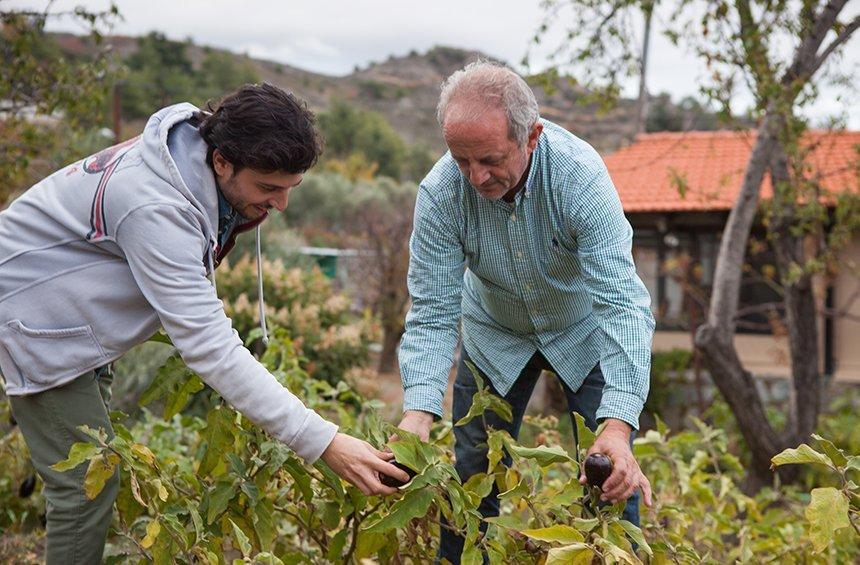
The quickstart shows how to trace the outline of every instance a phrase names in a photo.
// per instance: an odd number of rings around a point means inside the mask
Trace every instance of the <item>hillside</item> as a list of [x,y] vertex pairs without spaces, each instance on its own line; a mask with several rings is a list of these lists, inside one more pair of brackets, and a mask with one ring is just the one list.
[[[420,144],[434,151],[443,151],[444,144],[435,120],[435,108],[440,84],[446,76],[479,57],[491,58],[484,54],[440,45],[424,53],[414,52],[356,69],[348,75],[340,77],[320,74],[281,63],[250,58],[240,54],[230,53],[236,60],[251,66],[262,80],[281,86],[306,100],[313,110],[323,110],[333,99],[339,98],[359,107],[376,111],[384,116],[407,142]],[[606,113],[599,112],[596,106],[587,106],[576,102],[583,94],[562,78],[550,95],[536,82],[534,87],[541,109],[542,116],[559,124],[587,140],[601,151],[613,150],[624,144],[629,136],[635,104],[633,100],[622,100],[617,107]],[[84,38],[68,34],[56,34],[56,39],[64,51],[75,56],[85,55],[89,48]],[[121,36],[106,37],[107,42],[122,60],[136,51],[137,38]],[[186,52],[192,63],[199,64],[205,52],[213,49],[188,43]]]

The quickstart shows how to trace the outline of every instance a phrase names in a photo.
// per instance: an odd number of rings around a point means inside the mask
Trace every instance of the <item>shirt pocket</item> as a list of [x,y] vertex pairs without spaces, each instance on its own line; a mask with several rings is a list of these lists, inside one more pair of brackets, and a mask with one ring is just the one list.
[[59,329],[31,329],[17,319],[0,326],[0,342],[24,380],[39,384],[50,384],[61,381],[70,376],[76,376],[100,364],[106,357],[90,325]]
[[544,270],[550,277],[561,279],[567,279],[575,277],[579,274],[578,248],[575,239],[563,236],[560,231],[553,231],[550,238],[543,246],[541,257]]

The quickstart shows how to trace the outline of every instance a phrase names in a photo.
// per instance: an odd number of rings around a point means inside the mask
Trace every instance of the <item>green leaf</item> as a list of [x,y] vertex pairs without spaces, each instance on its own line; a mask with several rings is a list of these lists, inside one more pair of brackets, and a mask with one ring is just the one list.
[[273,503],[267,499],[262,501],[254,507],[252,514],[253,527],[261,548],[271,548],[277,533],[274,517],[274,510]]
[[291,458],[284,462],[282,467],[294,480],[296,486],[303,497],[304,501],[309,502],[313,500],[315,495],[311,485],[311,477],[305,468],[294,458]]
[[512,411],[510,404],[500,397],[492,393],[489,388],[485,387],[482,379],[477,369],[471,362],[467,362],[468,367],[472,373],[478,390],[473,396],[469,411],[466,415],[453,425],[460,426],[464,425],[476,417],[480,416],[488,409],[493,411],[506,422],[511,422],[513,418]]
[[520,533],[530,538],[542,541],[569,544],[584,541],[584,536],[574,528],[570,526],[559,524],[543,528],[522,530]]
[[492,489],[493,484],[495,480],[493,475],[488,475],[485,473],[477,473],[470,477],[462,486],[464,491],[474,498],[473,500],[479,501],[489,495]]
[[412,518],[425,516],[434,498],[434,490],[428,489],[417,491],[408,491],[401,499],[397,501],[389,508],[388,512],[382,519],[367,527],[365,531],[372,533],[382,533],[391,530],[405,527]]
[[100,452],[100,447],[94,444],[82,442],[77,442],[72,445],[70,449],[68,458],[51,466],[54,471],[64,472],[73,469],[85,461],[90,459]]
[[820,552],[826,548],[833,539],[836,530],[850,526],[848,511],[848,500],[841,492],[834,488],[817,488],[812,490],[810,503],[806,509],[805,514],[810,524],[810,538],[816,552]]
[[164,396],[170,391],[177,381],[183,374],[187,368],[181,358],[178,354],[174,354],[167,359],[158,369],[155,376],[138,401],[139,406],[145,406],[155,400]]
[[521,458],[533,459],[542,467],[546,467],[555,463],[572,463],[573,460],[561,446],[554,446],[551,447],[543,445],[533,448],[524,447],[513,444],[507,447],[511,453]]
[[522,530],[527,528],[527,524],[520,517],[511,515],[506,515],[502,516],[485,518],[484,521],[502,528],[510,530],[522,531]]
[[84,492],[88,499],[93,500],[98,496],[103,489],[107,480],[111,478],[114,474],[116,465],[120,459],[115,453],[111,453],[107,456],[100,454],[91,459],[85,476],[84,485]]
[[829,457],[815,450],[806,444],[801,444],[795,449],[787,449],[772,458],[772,467],[789,464],[815,463],[825,465],[834,469],[833,463]]
[[525,478],[523,478],[512,488],[504,492],[502,492],[498,495],[500,499],[506,500],[510,499],[517,500],[528,497],[532,494],[529,484]]
[[341,529],[331,540],[327,554],[327,557],[330,562],[335,563],[343,560],[343,551],[350,533],[350,529]]
[[266,565],[284,565],[283,561],[276,556],[271,553],[267,552],[262,552],[254,556],[252,563]]
[[394,453],[396,461],[408,467],[418,473],[424,470],[436,457],[432,446],[422,441],[417,435],[401,430],[397,430],[398,440],[387,444],[390,450]]
[[812,438],[818,441],[821,446],[821,448],[824,452],[837,467],[845,467],[847,460],[843,450],[839,449],[830,441],[816,434],[812,434]]
[[489,431],[488,440],[488,473],[492,473],[505,455],[504,448],[505,446],[507,433],[503,431],[494,431]]
[[232,527],[234,536],[239,545],[239,548],[245,558],[249,557],[252,548],[248,537],[236,523],[232,519],[228,519]]
[[548,553],[545,565],[590,565],[594,554],[593,550],[586,543],[574,543],[564,547],[550,549]]
[[574,518],[573,521],[574,526],[578,530],[582,532],[589,532],[595,529],[599,525],[600,521],[596,518],[592,518],[588,519],[584,518]]
[[230,502],[236,494],[237,488],[235,480],[228,482],[226,481],[218,482],[209,494],[207,517],[207,523],[212,524],[226,509]]
[[232,410],[221,407],[215,407],[207,415],[207,427],[202,431],[207,447],[198,469],[198,475],[206,475],[212,472],[223,460],[223,454],[233,452],[232,447],[234,440],[233,432],[234,426],[233,418],[234,414]]
[[150,337],[147,341],[151,342],[162,343],[170,345],[174,345],[171,340],[167,334],[160,330]]
[[595,441],[596,437],[594,433],[586,424],[584,418],[581,414],[574,412],[573,415],[576,422],[578,442],[578,447],[580,451],[587,451]]
[[624,530],[629,537],[638,545],[640,549],[644,550],[649,556],[653,556],[653,551],[646,541],[640,528],[625,520],[620,520],[618,523]]
[[194,394],[204,389],[205,386],[200,377],[193,373],[186,376],[186,380],[173,392],[168,397],[166,401],[163,415],[164,419],[169,420],[175,415],[182,411]]
[[190,501],[186,501],[186,508],[188,511],[191,518],[195,533],[195,544],[199,544],[202,536],[204,527],[201,515],[197,509],[195,504]]
[[356,559],[368,558],[376,555],[383,548],[388,544],[389,536],[385,534],[376,533],[365,530],[360,530],[358,534],[354,555]]
[[860,456],[853,456],[847,459],[846,468],[855,470],[860,471]]

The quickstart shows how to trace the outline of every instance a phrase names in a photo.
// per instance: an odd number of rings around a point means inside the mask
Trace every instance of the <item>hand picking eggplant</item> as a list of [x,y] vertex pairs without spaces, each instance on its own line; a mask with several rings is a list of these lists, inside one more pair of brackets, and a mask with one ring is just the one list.
[[588,456],[584,463],[584,468],[586,479],[588,485],[597,487],[602,489],[604,483],[612,473],[613,467],[611,459],[607,456],[599,453],[595,453]]
[[[398,488],[408,483],[408,481],[404,482],[385,474],[380,474],[380,482],[386,486]],[[410,480],[416,476],[416,472],[404,465],[396,461],[392,461],[393,465],[407,473],[409,476]]]

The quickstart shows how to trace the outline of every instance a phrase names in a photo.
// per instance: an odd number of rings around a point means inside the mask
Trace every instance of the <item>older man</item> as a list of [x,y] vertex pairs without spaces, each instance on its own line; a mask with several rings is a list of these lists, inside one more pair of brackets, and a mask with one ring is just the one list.
[[[606,424],[590,451],[609,455],[615,468],[604,486],[603,500],[614,502],[627,499],[625,518],[638,524],[638,488],[650,506],[650,486],[629,448],[649,387],[650,347],[654,324],[649,295],[635,271],[631,253],[632,231],[601,157],[589,145],[557,125],[540,118],[535,96],[523,79],[507,68],[479,61],[451,75],[442,86],[437,116],[449,149],[421,183],[415,210],[408,283],[413,302],[399,353],[404,391],[404,415],[399,427],[427,439],[434,416],[442,416],[442,404],[461,320],[463,349],[454,387],[453,421],[466,415],[477,387],[465,362],[472,361],[492,390],[511,404],[514,418],[510,423],[487,413],[487,424],[517,436],[525,409],[541,370],[550,370],[559,376],[570,410],[582,414],[591,428],[605,420]],[[456,468],[463,480],[487,468],[486,432],[482,419],[455,429]],[[439,557],[458,563],[464,541],[443,527]],[[495,489],[479,507],[484,516],[498,515],[499,507]]]

